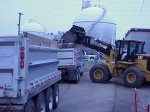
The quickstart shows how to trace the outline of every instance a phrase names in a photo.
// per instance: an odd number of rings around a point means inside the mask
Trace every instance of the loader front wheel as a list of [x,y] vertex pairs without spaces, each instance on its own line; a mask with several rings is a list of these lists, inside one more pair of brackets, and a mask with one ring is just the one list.
[[90,72],[90,76],[91,80],[95,83],[104,83],[108,81],[109,79],[110,73],[108,67],[102,64],[98,64],[100,65],[96,65],[91,68]]
[[129,67],[131,68],[127,68],[124,73],[123,77],[124,81],[124,83],[127,87],[131,87],[135,88],[139,87],[143,84],[144,80],[143,74],[142,74],[140,70],[134,67]]

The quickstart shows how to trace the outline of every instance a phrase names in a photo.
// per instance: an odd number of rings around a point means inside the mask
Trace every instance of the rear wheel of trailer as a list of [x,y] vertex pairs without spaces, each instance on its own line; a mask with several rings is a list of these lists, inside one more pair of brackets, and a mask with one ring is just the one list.
[[56,109],[58,107],[59,101],[59,88],[58,84],[54,84],[53,89],[53,109]]
[[43,92],[42,92],[38,94],[36,101],[36,111],[39,112],[46,112],[46,100]]
[[54,102],[53,99],[54,94],[53,96],[53,91],[52,87],[49,87],[46,91],[46,95],[45,93],[46,97],[46,109],[47,111],[45,112],[52,112]]
[[36,112],[35,105],[33,101],[34,100],[30,100],[26,103],[25,108],[25,112]]

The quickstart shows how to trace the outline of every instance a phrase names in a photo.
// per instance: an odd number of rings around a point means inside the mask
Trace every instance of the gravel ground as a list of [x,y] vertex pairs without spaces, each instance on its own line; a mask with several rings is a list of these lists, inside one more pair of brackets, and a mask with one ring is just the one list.
[[[119,79],[115,79],[111,82],[115,84],[115,97],[114,108],[113,112],[135,112],[133,111],[134,109],[134,94],[135,90],[134,88],[130,88],[124,87],[122,81]],[[150,101],[150,85],[148,84],[143,85],[141,88],[136,89],[137,92],[139,97],[144,105],[147,106]],[[142,109],[140,104],[138,100],[137,105],[137,109],[138,111],[136,112],[145,112]]]
[[[91,62],[89,65],[89,63],[85,63],[85,71],[83,76],[78,84],[65,83],[61,83],[60,86],[60,103],[58,109],[55,110],[55,112],[133,112],[134,104],[134,90],[136,89],[124,87],[122,80],[120,79],[115,78],[105,84],[102,84],[92,83],[90,79],[88,74],[89,70],[94,63],[95,65],[95,62]],[[137,91],[141,99],[145,105],[149,103],[147,102],[150,102],[150,85],[147,84],[142,87],[137,89]],[[143,112],[142,109],[138,108],[138,112]]]
[[87,73],[85,73],[78,84],[70,84],[64,83],[60,84],[60,104],[58,108],[55,112],[110,112],[113,110],[114,102],[114,85],[110,83],[106,84],[96,84],[91,82]]

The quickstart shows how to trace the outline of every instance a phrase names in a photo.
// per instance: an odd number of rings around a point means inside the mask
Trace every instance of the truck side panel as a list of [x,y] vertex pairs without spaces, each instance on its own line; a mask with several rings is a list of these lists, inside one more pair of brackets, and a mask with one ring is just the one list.
[[28,60],[28,74],[26,74],[26,85],[25,94],[28,95],[28,99],[29,98],[42,91],[49,85],[49,86],[60,80],[60,73],[58,71],[58,66],[57,53],[58,50],[53,48],[46,47],[33,45],[29,45]]

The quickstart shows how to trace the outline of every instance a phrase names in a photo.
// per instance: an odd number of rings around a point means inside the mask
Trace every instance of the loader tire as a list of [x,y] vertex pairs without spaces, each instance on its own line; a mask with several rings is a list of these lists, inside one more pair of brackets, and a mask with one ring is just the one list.
[[104,83],[108,81],[110,76],[110,73],[108,67],[102,64],[97,65],[93,66],[90,70],[90,75],[89,73],[91,80],[95,83]]
[[127,87],[136,88],[140,87],[143,83],[144,82],[144,78],[143,75],[140,70],[135,67],[130,67],[125,70],[123,75],[124,83]]

